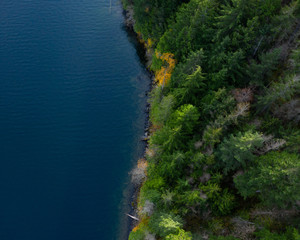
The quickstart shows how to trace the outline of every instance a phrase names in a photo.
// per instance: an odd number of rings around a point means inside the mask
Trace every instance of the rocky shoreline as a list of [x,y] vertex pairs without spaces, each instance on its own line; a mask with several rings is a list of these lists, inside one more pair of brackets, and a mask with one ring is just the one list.
[[133,10],[133,6],[128,6],[125,10],[123,6],[124,11],[125,21],[124,21],[127,28],[132,29],[130,30],[134,31],[135,19],[134,21],[133,14],[134,14]]
[[[143,48],[143,56],[145,59],[145,66],[149,75],[151,80],[149,83],[149,89],[144,93],[147,97],[155,85],[154,76],[152,72],[149,69],[151,59],[151,55],[143,42],[143,40],[134,30],[135,21],[133,17],[133,6],[127,6],[126,10],[123,6],[124,21],[126,28],[126,30],[134,35],[137,40],[140,44],[141,48]],[[130,219],[128,226],[128,235],[134,227],[138,225],[139,221],[137,215],[138,217],[138,212],[137,205],[139,193],[143,182],[138,183],[132,183],[132,189],[130,193],[130,197],[128,200],[128,204],[130,204],[130,213],[125,213]],[[144,125],[144,134],[140,140],[143,145],[143,153],[139,159],[145,159],[146,155],[146,150],[148,147],[148,142],[150,135],[150,129],[151,125],[149,113],[150,113],[150,104],[151,103],[147,102],[144,108],[144,112],[146,115]],[[138,163],[136,163],[137,168]]]

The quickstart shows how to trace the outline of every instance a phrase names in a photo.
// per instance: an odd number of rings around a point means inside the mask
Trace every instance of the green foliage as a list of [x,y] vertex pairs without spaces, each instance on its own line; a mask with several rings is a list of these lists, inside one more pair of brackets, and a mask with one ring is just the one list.
[[173,110],[173,108],[175,101],[173,95],[167,95],[169,96],[164,96],[161,101],[156,100],[155,105],[154,102],[151,106],[151,120],[153,124],[160,126],[164,124],[167,121]]
[[222,135],[222,128],[218,127],[210,126],[208,126],[206,130],[204,132],[203,136],[203,140],[205,144],[206,148],[207,146],[211,146],[211,148],[213,148],[215,144],[219,143]]
[[282,121],[279,120],[281,119],[276,118],[271,115],[265,113],[263,122],[261,123],[260,130],[266,134],[273,134],[278,135],[278,129],[279,131],[282,125],[283,125]]
[[151,123],[152,122],[155,124],[161,124],[160,119],[161,110],[160,108],[160,104],[163,97],[162,88],[158,87],[155,87],[151,92],[150,99],[148,100],[151,105],[150,114]]
[[214,23],[214,17],[216,14],[217,6],[220,4],[215,0],[211,1],[205,0],[191,0],[188,4],[184,4],[178,11],[176,15],[176,20],[169,25],[169,30],[167,30],[161,38],[159,42],[157,47],[158,51],[163,52],[171,52],[175,54],[175,58],[180,62],[184,57],[188,56],[191,51],[197,50],[207,45],[211,41],[213,34],[210,24]]
[[200,50],[193,52],[190,53],[184,62],[177,64],[172,75],[171,80],[171,87],[175,89],[183,84],[184,84],[184,80],[188,77],[186,76],[193,74],[198,67],[202,65],[203,61],[204,55],[203,49],[200,49]]
[[297,75],[299,73],[300,63],[300,49],[298,48],[294,50],[293,50],[291,54],[290,63],[291,66],[290,66],[294,71]]
[[229,94],[225,88],[221,88],[216,91],[212,91],[207,93],[203,98],[201,101],[201,115],[204,121],[205,121],[205,125],[209,124],[209,123],[217,118],[217,116],[222,115],[226,115],[233,110],[235,103],[234,98],[230,95]]
[[265,90],[265,94],[261,96],[258,97],[257,107],[260,112],[264,111],[268,111],[273,106],[277,106],[279,100],[282,101],[286,101],[290,100],[292,96],[300,90],[300,79],[298,76],[294,75],[288,75],[282,80],[278,82],[273,82],[271,86]]
[[170,192],[168,189],[165,193],[163,193],[161,197],[163,202],[165,206],[168,206],[172,204],[174,200],[175,193],[174,192]]
[[149,230],[147,224],[146,219],[142,219],[138,224],[133,230],[130,234],[128,240],[144,240]]
[[244,133],[239,132],[237,135],[230,135],[230,137],[225,139],[220,145],[217,152],[218,159],[221,161],[221,166],[223,166],[223,171],[226,175],[230,171],[235,170],[241,167],[246,169],[250,162],[254,160],[255,157],[253,153],[257,147],[261,147],[263,143],[263,139],[261,134],[256,132],[248,131]]
[[264,205],[272,207],[275,206],[285,208],[292,206],[296,201],[300,200],[300,163],[298,155],[285,152],[271,152],[256,159],[256,166],[252,167],[244,174],[235,178],[234,180],[236,187],[242,196],[246,198],[257,195],[261,200]]
[[155,0],[150,1],[148,0],[134,0],[134,17],[136,21],[135,30],[142,33],[143,37],[146,39],[151,38],[158,39],[163,33],[166,29],[168,20],[170,18],[177,8],[183,1],[177,0],[167,0],[163,1]]
[[[210,219],[207,224],[208,225],[207,228],[208,226],[208,231],[216,235],[219,235],[222,231],[224,228],[225,222],[224,224],[224,219],[217,217],[213,217],[215,218]],[[212,235],[211,237],[213,237]]]
[[258,239],[263,240],[300,240],[300,235],[297,229],[290,227],[289,227],[286,232],[286,233],[279,234],[277,233],[273,233],[269,231],[266,229],[264,229],[260,231],[255,234],[258,238]]
[[139,204],[143,207],[146,201],[147,200],[153,202],[158,202],[161,196],[160,192],[155,189],[151,189],[146,186],[142,186],[142,188],[140,190],[140,200]]
[[[248,1],[244,0],[239,0],[237,1],[229,1],[225,4],[221,6],[219,17],[216,17],[217,21],[216,24],[217,28],[212,49],[211,56],[208,60],[207,66],[212,80],[215,84],[224,84],[228,83],[238,85],[249,82],[246,70],[246,55],[254,54],[258,51],[261,44],[265,37],[260,35],[265,28],[266,30],[268,18],[273,16],[280,8],[280,0],[272,1],[260,1],[252,0]],[[268,8],[268,12],[264,10]]]
[[200,192],[201,194],[200,190],[193,190],[189,191],[186,191],[184,194],[184,201],[185,205],[189,206],[193,206],[192,207],[200,204],[204,202],[204,200],[205,199],[201,198]]
[[160,190],[164,188],[165,184],[164,180],[163,179],[163,178],[156,176],[155,178],[151,179],[150,179],[147,181],[146,182],[143,186],[146,190],[147,188],[150,189],[154,189],[159,191]]
[[167,184],[172,186],[172,185],[175,181],[183,176],[184,169],[186,166],[186,158],[184,154],[178,151],[178,152],[173,153],[172,155],[164,156],[162,162],[158,164],[159,168],[158,172],[165,180]]
[[[153,156],[148,157],[147,180],[141,188],[140,205],[144,204],[146,200],[153,202],[156,208],[149,222],[149,228],[160,239],[191,239],[191,234],[182,229],[182,221],[175,214],[182,216],[191,222],[194,217],[198,219],[216,219],[215,216],[225,216],[233,213],[243,203],[238,193],[243,197],[258,197],[266,207],[292,207],[299,198],[300,181],[299,152],[299,128],[297,124],[297,103],[300,91],[299,71],[300,53],[297,41],[299,33],[300,1],[264,0],[165,0],[134,0],[136,30],[140,32],[146,41],[149,37],[157,43],[151,69],[155,71],[162,69],[163,61],[158,57],[166,53],[175,55],[176,64],[168,85],[163,88],[155,87],[152,91],[150,100],[151,106],[150,117],[154,130],[149,143],[154,152]],[[265,139],[268,135],[285,140],[284,152],[272,152],[259,157],[270,142]],[[263,235],[257,235],[259,239],[281,239],[272,233],[266,231]],[[277,235],[287,240],[296,240],[294,233],[289,232]],[[211,236],[210,239],[231,240],[236,238],[229,236]],[[296,105],[292,118],[285,118],[286,108],[292,111]],[[220,234],[226,225],[224,220],[215,234]],[[251,96],[239,97],[236,93],[242,94],[249,89]],[[240,169],[244,170],[244,174],[239,176],[233,175]],[[259,119],[254,115],[264,113]],[[248,213],[248,204],[243,208]],[[286,122],[293,121],[293,125]]]
[[157,145],[161,147],[166,151],[172,152],[178,149],[183,145],[182,136],[181,126],[180,126],[173,128],[168,127],[170,126],[165,126],[161,129],[156,131],[154,135],[152,136],[150,140],[150,144],[155,145]]
[[218,195],[221,191],[222,190],[218,183],[216,183],[211,181],[206,184],[207,185],[200,186],[200,189],[204,191],[204,192],[207,196],[207,197],[211,199]]
[[236,84],[241,83],[241,78],[242,80],[245,73],[245,52],[241,49],[234,51],[228,51],[227,49],[230,42],[231,44],[231,39],[227,36],[220,45],[215,47],[211,59],[209,59],[208,66],[209,77],[212,82],[212,86],[217,86],[214,88],[219,88],[225,85],[226,86],[229,84]]
[[274,39],[277,39],[277,42],[281,42],[291,37],[291,33],[293,32],[295,24],[297,17],[299,17],[299,1],[291,1],[291,3],[283,7],[280,14],[276,16],[273,17],[271,30],[274,35]]
[[200,185],[200,189],[207,195],[208,201],[211,208],[217,216],[218,215],[225,215],[229,213],[235,206],[235,198],[233,194],[229,193],[227,189],[222,190],[222,189],[218,183],[212,181],[208,181],[207,185]]
[[167,238],[164,239],[169,240],[192,240],[192,234],[189,232],[184,231],[183,229],[179,229],[178,233],[176,234],[171,234],[165,237]]
[[[225,84],[232,84],[241,85],[250,81],[259,83],[274,70],[279,60],[278,55],[279,49],[265,54],[261,51],[269,48],[270,35],[276,35],[278,32],[270,27],[271,22],[277,27],[279,22],[274,20],[278,15],[285,17],[287,10],[280,14],[281,0],[274,0],[262,1],[252,0],[226,1],[225,4],[220,4],[221,1],[209,1],[191,0],[188,4],[184,4],[179,10],[176,15],[176,20],[169,25],[169,28],[160,39],[157,46],[158,52],[170,52],[175,54],[175,58],[180,62],[185,61],[185,57],[191,53],[202,48],[205,49],[201,63],[202,68],[204,73],[207,73],[207,79],[210,84],[210,88],[215,89]],[[247,60],[249,60],[249,56],[254,57],[259,53],[260,57],[257,63],[253,60],[251,67],[247,70]],[[293,11],[288,11],[291,12],[289,19],[293,19]],[[292,20],[290,26],[296,21]]]
[[150,219],[149,222],[149,228],[152,232],[157,234],[161,237],[166,237],[167,235],[174,234],[178,234],[179,230],[182,226],[183,225],[182,220],[181,218],[172,214],[164,213],[156,212],[158,213],[153,214]]
[[220,173],[215,173],[211,179],[206,183],[205,184],[201,183],[200,182],[199,189],[205,193],[207,200],[212,211],[217,215],[225,215],[229,213],[234,208],[236,204],[235,200],[235,196],[231,193],[230,193],[228,189],[222,189],[220,185],[221,181],[223,177]]
[[139,204],[142,206],[144,205],[146,200],[150,201],[155,203],[159,201],[161,197],[161,191],[163,191],[165,186],[165,182],[162,177],[158,176],[156,176],[151,179],[147,180],[142,186],[140,190]]
[[128,240],[144,240],[145,238],[145,233],[142,229],[138,229],[138,230],[134,232],[132,230],[130,233]]
[[174,94],[180,105],[183,104],[189,103],[195,105],[199,105],[200,101],[200,100],[199,96],[203,95],[206,89],[205,77],[204,77],[200,66],[197,66],[196,70],[190,75],[187,75],[184,81],[179,87],[175,89]]
[[259,62],[254,61],[253,59],[247,70],[247,77],[252,80],[249,83],[254,84],[260,86],[267,82],[268,79],[276,68],[279,62],[279,59],[281,50],[282,49],[278,48],[266,53],[262,53],[259,57]]
[[173,113],[170,117],[170,119],[163,128],[157,131],[150,140],[151,144],[160,145],[165,150],[172,152],[176,150],[182,149],[186,149],[186,141],[189,137],[189,136],[193,131],[196,125],[199,118],[199,114],[197,108],[191,105],[183,105]]
[[300,130],[298,129],[294,129],[290,134],[285,136],[285,138],[287,141],[287,143],[285,149],[286,151],[294,153],[299,153],[300,151]]
[[279,13],[281,5],[281,0],[269,0],[265,1],[249,0],[233,0],[231,1],[227,1],[226,4],[222,5],[221,12],[220,16],[218,16],[218,33],[216,37],[219,41],[223,38],[229,36],[232,40],[232,45],[238,47],[242,47],[247,50],[250,50],[254,40],[264,27],[263,25],[268,23],[269,19]]
[[211,205],[213,210],[216,214],[217,215],[224,215],[229,214],[236,205],[235,198],[235,197],[233,194],[229,193],[227,189],[225,189],[219,194],[215,194],[217,195],[213,196]]
[[170,122],[169,120],[168,125],[172,127],[172,128],[181,127],[185,134],[191,134],[195,126],[196,125],[200,115],[197,108],[190,104],[185,104],[187,105],[182,105],[179,109],[175,111],[173,115],[170,118]]
[[122,4],[124,9],[127,9],[129,5],[130,5],[132,4],[132,0],[121,0]]

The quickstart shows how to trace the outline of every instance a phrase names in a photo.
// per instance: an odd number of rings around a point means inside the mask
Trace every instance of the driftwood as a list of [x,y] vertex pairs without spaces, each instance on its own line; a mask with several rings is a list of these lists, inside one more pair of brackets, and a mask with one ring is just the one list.
[[127,216],[137,221],[140,221],[139,218],[136,217],[129,214],[126,214]]

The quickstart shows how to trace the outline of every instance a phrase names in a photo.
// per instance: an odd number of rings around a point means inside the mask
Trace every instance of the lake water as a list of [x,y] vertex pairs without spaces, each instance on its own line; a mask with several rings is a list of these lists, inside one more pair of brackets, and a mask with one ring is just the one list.
[[121,4],[114,0],[110,9],[110,0],[0,0],[0,240],[105,240],[126,239],[127,230],[126,207],[126,190],[129,183],[129,172],[141,151],[139,139],[143,133],[145,96],[149,80],[137,53],[135,40],[124,30]]

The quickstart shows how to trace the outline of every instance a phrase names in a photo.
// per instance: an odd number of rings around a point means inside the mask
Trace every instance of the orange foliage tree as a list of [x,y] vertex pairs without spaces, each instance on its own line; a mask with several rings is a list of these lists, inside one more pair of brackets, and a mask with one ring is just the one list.
[[160,70],[157,71],[155,75],[155,77],[159,84],[160,85],[163,87],[167,84],[171,77],[171,75],[175,67],[176,61],[174,57],[174,54],[170,53],[165,53],[161,54],[158,52],[156,52],[156,56],[157,58],[162,60],[163,61],[163,65]]

